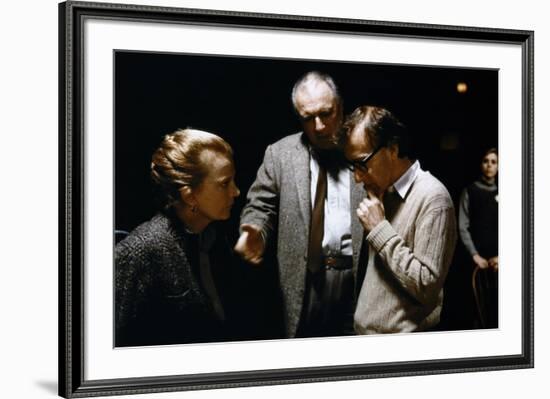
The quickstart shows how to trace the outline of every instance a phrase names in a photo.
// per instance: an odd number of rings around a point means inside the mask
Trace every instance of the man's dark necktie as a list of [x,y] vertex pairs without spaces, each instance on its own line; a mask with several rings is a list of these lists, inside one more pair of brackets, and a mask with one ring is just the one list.
[[327,190],[327,175],[326,168],[322,165],[320,165],[316,189],[315,199],[312,213],[310,229],[308,252],[308,260],[307,264],[308,270],[312,273],[318,272],[320,268],[322,256],[322,243],[324,231],[324,206]]

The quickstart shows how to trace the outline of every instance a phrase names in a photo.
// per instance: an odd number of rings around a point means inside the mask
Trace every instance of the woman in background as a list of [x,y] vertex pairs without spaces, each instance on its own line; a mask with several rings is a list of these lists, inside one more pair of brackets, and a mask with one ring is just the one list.
[[464,190],[461,197],[459,209],[459,231],[461,239],[474,264],[478,269],[478,281],[477,290],[481,327],[493,328],[498,326],[498,194],[498,188],[496,182],[496,178],[498,171],[498,154],[496,148],[491,148],[484,154],[481,164],[481,177]]
[[115,247],[116,280],[115,305],[115,346],[132,346],[174,344],[228,340],[233,338],[230,321],[232,291],[231,251],[223,235],[213,226],[212,222],[229,219],[234,199],[240,194],[236,184],[232,149],[223,139],[213,134],[197,130],[185,129],[166,135],[152,157],[151,177],[162,198],[161,211],[150,220],[140,225]]

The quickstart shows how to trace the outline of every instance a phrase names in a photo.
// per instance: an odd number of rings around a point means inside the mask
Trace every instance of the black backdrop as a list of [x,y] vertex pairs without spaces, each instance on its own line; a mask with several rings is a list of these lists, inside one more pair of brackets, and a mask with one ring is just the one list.
[[[296,80],[307,71],[318,70],[332,76],[339,88],[344,101],[344,110],[347,115],[360,105],[367,104],[383,106],[395,113],[415,134],[421,165],[445,184],[456,203],[463,188],[478,176],[481,155],[485,149],[498,144],[498,71],[477,69],[442,67],[296,60],[116,51],[115,59],[115,228],[130,231],[156,212],[149,180],[150,158],[163,135],[180,128],[191,127],[216,133],[228,141],[234,149],[238,184],[242,194],[235,203],[227,228],[232,243],[237,238],[238,220],[249,187],[253,181],[267,145],[287,135],[301,130],[290,100],[291,88]],[[470,317],[461,311],[466,295],[468,277],[459,246],[447,283],[446,318],[447,328],[468,328]],[[457,82],[465,82],[469,89],[464,93],[458,93]]]

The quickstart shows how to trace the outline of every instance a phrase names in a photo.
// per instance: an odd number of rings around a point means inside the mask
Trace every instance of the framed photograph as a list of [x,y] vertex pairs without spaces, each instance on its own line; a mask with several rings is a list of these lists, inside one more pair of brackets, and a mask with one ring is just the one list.
[[[59,361],[59,393],[63,398],[204,389],[523,368],[534,366],[533,256],[533,32],[513,30],[158,7],[68,1],[59,5],[60,80]],[[121,243],[143,231],[144,223],[159,217],[156,151],[177,131],[197,130],[215,133],[232,148],[232,198],[225,216],[212,219],[232,250],[242,233],[241,216],[271,145],[303,129],[306,119],[296,108],[293,86],[311,71],[329,77],[336,86],[344,118],[364,105],[389,110],[411,132],[419,164],[445,186],[455,208],[457,240],[438,295],[437,320],[428,328],[394,330],[392,334],[288,334],[289,317],[284,308],[286,288],[281,286],[276,246],[294,246],[293,240],[268,242],[261,264],[253,266],[229,250],[232,265],[214,273],[214,281],[234,288],[231,334],[211,324],[198,324],[168,316],[169,324],[158,315],[165,311],[143,305],[151,317],[142,323],[126,324],[122,313],[135,315],[149,280],[121,272],[122,245],[132,257],[137,249]],[[499,162],[490,180],[495,231],[487,234],[498,248],[494,261],[479,264],[460,231],[473,216],[461,214],[476,192],[467,190],[486,176],[484,162]],[[202,257],[196,254],[201,270],[198,279],[220,320],[226,320],[202,272]],[[174,307],[192,303],[192,291],[163,292]],[[161,274],[164,284],[178,286],[180,275]],[[215,245],[209,258],[226,256]],[[157,263],[162,271],[171,261],[164,258]],[[492,281],[485,280],[488,268]]]

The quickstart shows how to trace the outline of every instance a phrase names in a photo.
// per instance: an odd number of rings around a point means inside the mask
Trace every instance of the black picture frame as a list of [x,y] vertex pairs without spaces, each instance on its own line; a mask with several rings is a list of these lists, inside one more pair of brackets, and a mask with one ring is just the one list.
[[[534,367],[534,249],[534,177],[533,151],[534,147],[533,117],[534,105],[534,32],[528,31],[343,19],[304,16],[261,14],[207,10],[79,2],[70,1],[59,4],[59,267],[59,394],[64,397],[78,397],[204,389],[341,380],[524,368]],[[522,265],[522,343],[521,354],[458,359],[441,359],[350,365],[228,372],[100,380],[86,380],[84,376],[85,359],[84,346],[84,216],[86,211],[84,185],[84,156],[85,134],[83,122],[84,93],[83,80],[83,22],[90,17],[111,20],[121,20],[137,22],[159,22],[299,31],[342,33],[385,37],[439,39],[500,44],[514,44],[522,47],[522,129],[521,133],[522,179]]]

